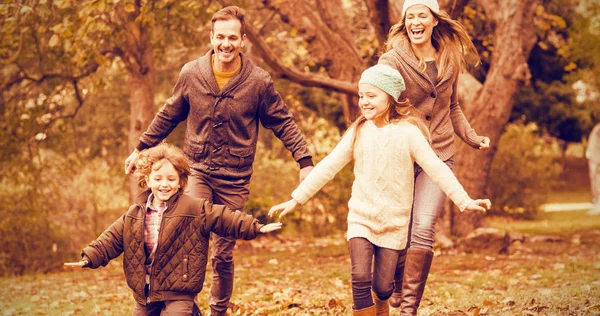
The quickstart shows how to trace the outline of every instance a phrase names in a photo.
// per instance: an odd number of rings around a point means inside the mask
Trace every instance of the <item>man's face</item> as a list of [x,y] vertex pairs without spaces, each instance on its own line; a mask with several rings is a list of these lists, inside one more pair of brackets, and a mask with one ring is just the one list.
[[235,19],[220,21],[215,21],[211,34],[211,43],[215,52],[215,63],[218,70],[227,72],[235,70],[237,63],[237,59],[240,49],[244,47],[246,36],[241,34],[241,24],[239,20]]

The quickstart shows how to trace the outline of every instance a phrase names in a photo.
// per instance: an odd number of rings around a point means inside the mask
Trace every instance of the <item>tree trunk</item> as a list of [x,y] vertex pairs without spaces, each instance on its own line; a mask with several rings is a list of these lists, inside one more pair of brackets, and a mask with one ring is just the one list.
[[[142,8],[138,6],[134,13],[125,13],[119,5],[116,10],[124,22],[124,30],[125,40],[123,44],[121,57],[128,72],[128,81],[130,108],[130,123],[128,139],[128,145],[129,153],[134,150],[138,143],[141,135],[150,124],[156,113],[154,101],[154,90],[155,86],[154,77],[154,61],[150,38],[150,29],[142,26],[139,17]],[[132,201],[139,192],[136,180],[132,177],[130,179],[130,198]]]
[[[491,23],[496,25],[494,37],[494,47],[499,47],[493,53],[489,72],[482,87],[475,85],[468,87],[480,91],[473,97],[472,102],[462,100],[461,105],[472,126],[479,135],[490,137],[492,148],[485,152],[472,149],[463,142],[457,141],[457,154],[455,168],[456,175],[472,198],[485,198],[485,188],[491,165],[499,139],[513,107],[513,99],[518,91],[520,86],[527,83],[530,75],[527,60],[536,39],[535,33],[534,14],[540,0],[480,0],[478,5],[482,6]],[[483,214],[470,212],[461,213],[454,207],[450,217],[451,231],[454,235],[463,236],[482,225]],[[461,82],[467,82],[471,78],[465,77]]]
[[[145,74],[135,73],[129,73],[128,78],[128,82],[130,97],[130,123],[128,139],[128,153],[132,152],[138,143],[141,135],[150,124],[156,112],[154,101],[154,84],[153,71],[149,71]],[[130,182],[130,197],[132,201],[139,192],[137,182],[132,176]],[[152,55],[149,50],[146,55]]]

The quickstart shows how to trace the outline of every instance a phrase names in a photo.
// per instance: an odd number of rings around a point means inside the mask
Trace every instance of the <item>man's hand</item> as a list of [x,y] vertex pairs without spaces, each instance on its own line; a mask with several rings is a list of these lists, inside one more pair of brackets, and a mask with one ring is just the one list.
[[315,166],[307,166],[301,169],[300,170],[299,177],[299,181],[302,182],[307,176],[314,167]]
[[276,222],[278,223],[273,223],[267,224],[259,229],[261,233],[266,233],[281,229],[282,227],[282,223],[280,222]]
[[490,139],[488,137],[484,137],[484,138],[480,144],[479,145],[479,149],[485,151],[490,149]]
[[280,218],[288,213],[296,207],[298,203],[293,199],[292,199],[288,201],[274,206],[270,209],[268,215],[271,217],[278,214],[280,212],[281,212],[279,216]]
[[125,174],[129,174],[134,168],[135,167],[135,163],[137,160],[139,156],[139,152],[136,148],[129,156],[125,161]]
[[83,259],[77,262],[68,262],[64,263],[64,266],[75,267],[80,267],[82,268],[86,266],[89,262],[87,260]]

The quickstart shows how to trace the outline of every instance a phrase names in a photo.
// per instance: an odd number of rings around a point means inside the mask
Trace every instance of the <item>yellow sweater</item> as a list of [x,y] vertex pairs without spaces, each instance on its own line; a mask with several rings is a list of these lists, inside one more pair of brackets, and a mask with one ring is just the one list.
[[238,57],[238,65],[236,69],[234,71],[230,72],[220,72],[215,69],[214,64],[214,54],[212,57],[212,69],[219,88],[221,91],[225,85],[241,67],[242,61],[241,62],[241,57]]

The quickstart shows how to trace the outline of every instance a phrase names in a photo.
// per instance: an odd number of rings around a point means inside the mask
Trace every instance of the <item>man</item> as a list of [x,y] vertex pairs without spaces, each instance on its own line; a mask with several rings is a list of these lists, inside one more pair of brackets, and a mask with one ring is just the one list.
[[[274,133],[284,144],[300,166],[300,182],[312,168],[313,164],[306,142],[279,94],[275,90],[270,75],[264,70],[256,66],[241,53],[247,39],[244,30],[244,10],[231,5],[220,10],[213,15],[210,36],[213,48],[205,55],[194,61],[187,63],[182,69],[172,95],[141,137],[139,145],[125,161],[125,173],[130,172],[140,150],[157,145],[182,121],[187,119],[184,150],[192,162],[192,175],[189,181],[190,195],[209,199],[218,204],[223,204],[233,209],[243,209],[249,194],[249,184],[256,147],[259,122]],[[212,315],[225,315],[232,291],[234,266],[232,253],[236,240],[213,235],[212,253],[213,281],[209,302]]]
[[600,215],[600,123],[597,123],[590,134],[588,141],[588,144],[586,152],[586,156],[589,162],[589,169],[591,185],[592,198],[594,206],[593,209],[588,212],[588,214],[593,215]]

